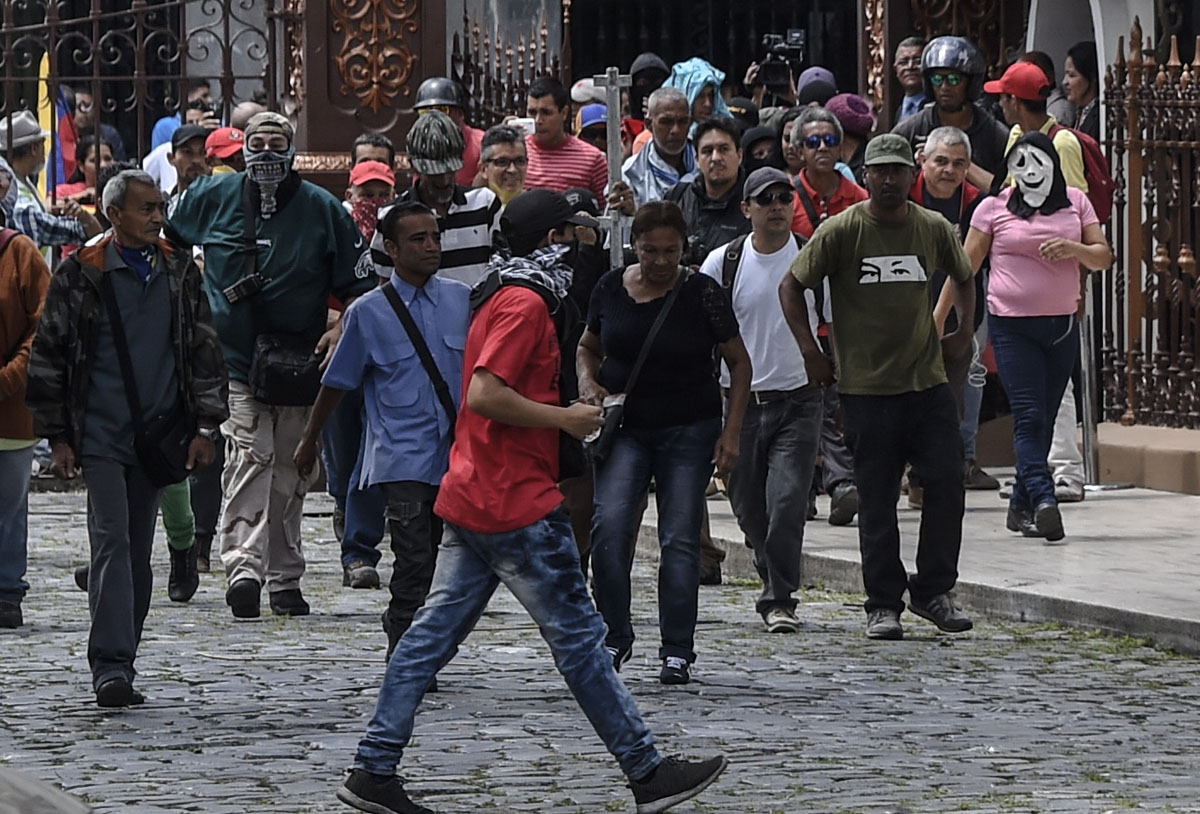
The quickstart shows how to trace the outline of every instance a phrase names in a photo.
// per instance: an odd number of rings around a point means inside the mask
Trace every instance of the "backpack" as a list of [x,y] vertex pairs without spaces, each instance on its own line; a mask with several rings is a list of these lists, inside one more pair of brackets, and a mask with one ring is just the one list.
[[[723,258],[722,267],[722,285],[732,297],[732,291],[734,280],[744,249],[744,245],[750,234],[738,236],[727,245]],[[824,284],[813,291],[819,324],[825,324],[824,313]],[[798,248],[802,249],[807,242],[801,234],[793,233],[793,237]]]
[[1111,218],[1116,185],[1111,175],[1110,166],[1098,142],[1089,135],[1073,128],[1067,128],[1056,123],[1047,134],[1052,139],[1060,130],[1067,130],[1075,135],[1080,145],[1084,167],[1084,174],[1088,184],[1087,196],[1092,205],[1101,224],[1107,224]]

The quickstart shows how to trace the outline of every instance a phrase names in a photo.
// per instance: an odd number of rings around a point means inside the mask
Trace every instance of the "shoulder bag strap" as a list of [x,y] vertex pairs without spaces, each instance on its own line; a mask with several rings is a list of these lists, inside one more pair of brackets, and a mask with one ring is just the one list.
[[794,185],[795,189],[815,232],[822,222],[813,202],[804,185],[805,184],[798,173]]
[[666,319],[681,289],[686,278],[690,272],[681,266],[677,282],[667,296],[662,308],[650,329],[636,359],[626,383],[625,390],[627,394],[633,390],[649,352],[650,348]]
[[135,428],[141,424],[144,420],[127,340],[111,280],[111,272],[104,272],[101,287],[102,296],[112,330],[127,401]]
[[440,372],[425,340],[399,293],[389,280],[382,287],[386,298],[402,324],[420,359],[433,385],[438,399],[449,420],[451,436],[453,435],[457,414],[448,384]]

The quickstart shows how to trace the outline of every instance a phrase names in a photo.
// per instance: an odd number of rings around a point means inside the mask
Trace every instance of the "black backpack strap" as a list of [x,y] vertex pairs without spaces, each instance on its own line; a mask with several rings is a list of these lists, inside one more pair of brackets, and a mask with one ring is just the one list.
[[387,299],[403,326],[434,387],[438,399],[449,420],[451,437],[453,437],[457,414],[448,384],[440,372],[425,340],[408,309],[393,284],[389,281],[382,288]]
[[822,220],[815,207],[815,205],[807,191],[801,178],[798,172],[793,185],[797,192],[801,203],[809,219],[814,231],[820,226]]
[[725,289],[731,291],[746,241],[750,235],[738,235],[727,246],[724,254],[722,268],[722,284]]
[[112,330],[114,344],[116,349],[128,406],[135,429],[145,420],[142,410],[128,344],[112,283],[112,272],[105,272],[100,286],[102,297]]
[[635,361],[625,385],[624,392],[628,394],[633,390],[649,352],[650,348],[663,325],[676,300],[683,285],[690,272],[687,268],[681,266],[676,284],[668,294],[662,308],[651,327]]

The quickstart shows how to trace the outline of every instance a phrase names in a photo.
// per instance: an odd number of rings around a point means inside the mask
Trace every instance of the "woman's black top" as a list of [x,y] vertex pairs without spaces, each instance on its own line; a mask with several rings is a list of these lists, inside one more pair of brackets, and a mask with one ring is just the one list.
[[[717,282],[705,274],[685,272],[687,276],[671,310],[650,349],[633,391],[626,394],[624,426],[635,428],[657,428],[684,425],[722,416],[722,404],[714,359],[714,346],[737,337],[739,330],[728,295]],[[644,303],[635,302],[623,285],[624,268],[607,272],[598,282],[591,297],[587,328],[600,338],[604,357],[598,373],[598,382],[612,394],[625,392],[626,381],[649,331],[666,300],[666,295]]]

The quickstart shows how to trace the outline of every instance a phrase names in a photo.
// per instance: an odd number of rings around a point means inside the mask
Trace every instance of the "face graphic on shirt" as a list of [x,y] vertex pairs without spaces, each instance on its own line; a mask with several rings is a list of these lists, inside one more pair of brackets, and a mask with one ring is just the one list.
[[1008,160],[1008,168],[1018,187],[1025,202],[1032,207],[1037,208],[1043,204],[1049,195],[1053,180],[1053,159],[1042,150],[1029,144],[1021,144],[1014,149]]
[[859,274],[859,284],[910,282],[924,283],[928,279],[919,257],[912,255],[888,255],[862,258]]

